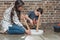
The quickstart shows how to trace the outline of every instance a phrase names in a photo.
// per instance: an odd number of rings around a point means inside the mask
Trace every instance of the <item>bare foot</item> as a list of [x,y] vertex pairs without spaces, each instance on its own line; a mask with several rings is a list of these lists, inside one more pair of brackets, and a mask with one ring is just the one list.
[[0,34],[4,34],[5,32],[4,31],[0,31]]

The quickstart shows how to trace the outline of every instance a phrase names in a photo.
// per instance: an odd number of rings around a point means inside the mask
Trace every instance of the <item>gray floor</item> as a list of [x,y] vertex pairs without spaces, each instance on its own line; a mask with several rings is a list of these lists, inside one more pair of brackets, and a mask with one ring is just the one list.
[[43,24],[42,27],[43,30],[44,28],[44,32],[45,31],[43,35],[38,35],[40,36],[36,35],[37,36],[29,35],[12,35],[4,34],[0,34],[0,40],[60,40],[60,33],[57,33],[53,31],[53,26],[57,24]]
[[[0,40],[60,40],[60,33],[56,33],[50,30],[45,30],[45,31],[43,35],[36,36],[30,35],[12,35],[4,34],[0,34]],[[25,39],[28,37],[29,37],[29,39]]]

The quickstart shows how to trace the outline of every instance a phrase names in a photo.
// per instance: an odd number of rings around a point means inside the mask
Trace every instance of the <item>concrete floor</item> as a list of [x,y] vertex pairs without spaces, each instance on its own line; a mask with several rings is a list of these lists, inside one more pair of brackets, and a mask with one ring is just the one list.
[[44,32],[45,31],[43,35],[38,35],[40,36],[36,35],[37,36],[31,35],[12,35],[4,34],[0,34],[0,40],[60,40],[60,33],[57,33],[53,31],[53,26],[57,24],[43,24],[42,27],[43,30],[44,28]]
[[4,34],[0,34],[0,40],[60,40],[60,33],[56,33],[50,30],[46,30],[43,35],[38,35],[40,36],[36,35],[37,36],[31,35],[12,35]]

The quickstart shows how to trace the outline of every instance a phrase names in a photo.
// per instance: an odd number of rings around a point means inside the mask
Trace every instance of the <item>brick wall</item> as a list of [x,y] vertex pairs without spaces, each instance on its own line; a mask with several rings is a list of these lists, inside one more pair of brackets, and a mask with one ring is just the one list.
[[[35,0],[36,1],[29,0],[31,1],[27,0],[24,0],[25,4],[24,7],[25,5],[25,10],[24,8],[23,13],[28,13],[28,11],[33,10],[39,7],[43,8],[44,11],[42,17],[41,18],[41,22],[44,23],[51,23],[60,22],[60,0],[37,0],[39,1]],[[7,8],[12,4],[14,4],[15,0],[0,0],[0,20],[2,20],[2,17],[5,10]]]

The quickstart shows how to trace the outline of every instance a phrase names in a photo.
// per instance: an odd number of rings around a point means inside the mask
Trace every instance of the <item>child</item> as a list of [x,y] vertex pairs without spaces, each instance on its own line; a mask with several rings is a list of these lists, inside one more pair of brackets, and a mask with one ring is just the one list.
[[37,32],[38,30],[38,28],[40,23],[38,22],[40,22],[40,18],[43,12],[43,9],[41,8],[36,9],[35,11],[31,11],[27,14],[29,15],[25,15],[27,16],[25,17],[32,26],[36,24],[37,24],[36,27],[37,25],[36,30]]
[[21,34],[25,33],[30,34],[30,31],[25,29],[23,25],[22,25],[20,21],[20,15],[21,17],[20,13],[21,15],[21,11],[23,8],[24,2],[21,0],[16,0],[15,5],[9,8],[5,11],[4,16],[2,22],[2,29],[4,30],[0,31],[0,33],[2,33],[15,34]]

